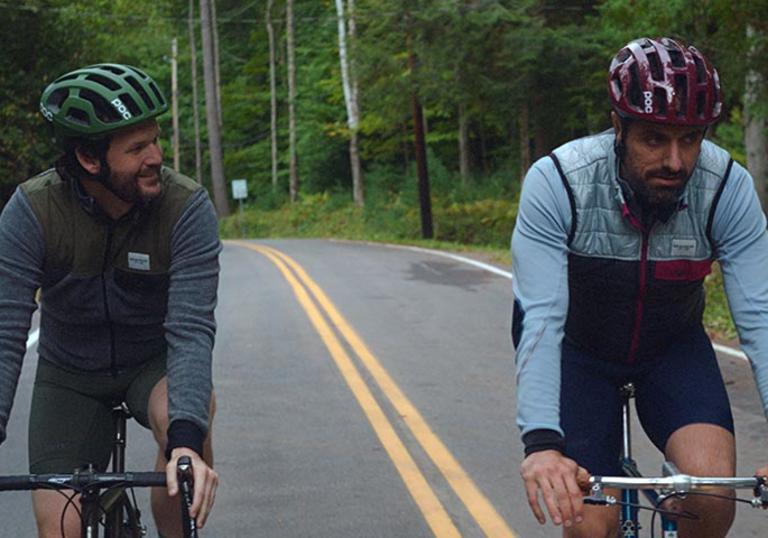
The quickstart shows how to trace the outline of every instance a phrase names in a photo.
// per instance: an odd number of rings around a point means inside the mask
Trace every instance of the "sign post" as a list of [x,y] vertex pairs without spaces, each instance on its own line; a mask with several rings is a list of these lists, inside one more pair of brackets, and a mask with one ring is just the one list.
[[239,205],[238,226],[241,238],[243,237],[243,200],[247,198],[247,179],[234,179],[232,182],[232,194],[234,199],[239,201]]

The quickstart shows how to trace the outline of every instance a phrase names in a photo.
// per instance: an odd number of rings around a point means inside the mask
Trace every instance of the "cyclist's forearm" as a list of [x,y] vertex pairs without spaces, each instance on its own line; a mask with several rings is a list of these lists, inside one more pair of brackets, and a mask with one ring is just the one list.
[[560,353],[568,302],[567,260],[567,239],[570,226],[570,211],[568,196],[551,159],[544,159],[536,163],[527,175],[521,198],[519,213],[512,239],[513,280],[517,381],[517,422],[524,435],[533,430],[544,429],[561,433],[559,423]]
[[768,235],[762,209],[753,187],[752,177],[740,166],[735,163],[717,208],[713,221],[712,232],[723,271],[725,288],[735,324],[738,330],[742,346],[752,362],[756,383],[762,398],[764,409],[768,415],[768,281],[765,277],[765,268],[768,264]]
[[31,316],[36,306],[34,295],[40,284],[42,262],[44,250],[40,227],[26,197],[21,191],[17,190],[0,215],[0,442],[5,439],[5,429],[13,400],[24,354]]
[[211,203],[204,191],[200,191],[191,200],[174,229],[172,240],[172,257],[168,309],[165,326],[168,345],[168,376],[169,416],[171,423],[178,421],[187,421],[193,424],[206,436],[208,428],[208,413],[212,391],[211,362],[216,328],[214,316],[214,309],[216,304],[219,268],[218,255],[221,249],[218,233],[216,217]]

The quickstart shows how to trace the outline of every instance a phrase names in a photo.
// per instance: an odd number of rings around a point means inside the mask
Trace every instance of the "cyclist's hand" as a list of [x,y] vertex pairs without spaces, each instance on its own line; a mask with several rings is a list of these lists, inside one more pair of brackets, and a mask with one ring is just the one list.
[[525,458],[521,466],[521,474],[524,481],[529,504],[537,520],[543,525],[546,521],[546,517],[539,503],[539,492],[542,497],[553,523],[557,525],[563,524],[567,527],[582,521],[583,493],[580,487],[580,483],[587,483],[589,477],[588,472],[573,461],[555,450],[546,450],[531,454]]
[[166,476],[169,496],[175,496],[180,492],[177,477],[177,461],[182,456],[189,456],[192,462],[192,468],[194,480],[194,494],[193,501],[190,511],[190,516],[196,519],[198,529],[203,527],[214,503],[218,480],[218,475],[194,450],[183,447],[172,449],[171,458],[166,467]]

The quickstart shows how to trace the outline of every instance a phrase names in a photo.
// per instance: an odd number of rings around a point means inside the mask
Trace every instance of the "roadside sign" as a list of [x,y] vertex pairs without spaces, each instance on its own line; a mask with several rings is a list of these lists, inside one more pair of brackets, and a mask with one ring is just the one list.
[[232,188],[233,198],[237,200],[241,200],[247,198],[247,183],[246,179],[236,179],[232,181]]

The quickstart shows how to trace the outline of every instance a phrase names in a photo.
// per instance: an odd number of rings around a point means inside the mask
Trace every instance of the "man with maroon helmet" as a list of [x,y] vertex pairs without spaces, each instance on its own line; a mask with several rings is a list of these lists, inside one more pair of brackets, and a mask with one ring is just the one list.
[[[530,506],[540,523],[546,522],[542,504],[567,537],[616,537],[619,509],[583,506],[580,485],[588,475],[622,475],[619,465],[621,442],[621,386],[634,383],[638,416],[651,441],[684,473],[710,476],[735,474],[735,446],[730,405],[712,346],[703,328],[704,280],[715,260],[721,265],[731,311],[744,349],[750,359],[764,407],[768,408],[768,247],[767,224],[749,174],[721,148],[705,139],[706,131],[722,114],[719,74],[699,50],[669,38],[641,38],[624,46],[611,62],[609,81],[613,130],[565,144],[534,164],[527,173],[512,241],[515,299],[512,334],[517,351],[518,415],[526,456],[521,467]],[[725,537],[735,516],[733,503],[703,497],[685,499],[684,509],[698,513],[699,521],[680,520],[680,537]],[[768,465],[756,471],[768,476]]]

